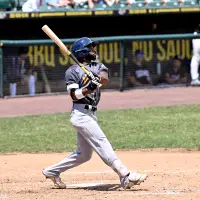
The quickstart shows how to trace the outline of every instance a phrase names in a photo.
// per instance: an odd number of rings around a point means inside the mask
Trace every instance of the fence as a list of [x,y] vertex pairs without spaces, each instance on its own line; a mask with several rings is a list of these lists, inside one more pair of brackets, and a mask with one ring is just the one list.
[[[102,62],[109,68],[110,81],[109,85],[103,88],[112,89],[117,89],[121,91],[128,88],[138,87],[140,84],[133,85],[133,80],[132,75],[138,76],[137,82],[146,83],[150,72],[151,81],[150,85],[157,86],[161,84],[168,84],[163,78],[164,72],[169,73],[174,77],[177,77],[181,74],[189,73],[189,64],[192,57],[192,45],[191,40],[194,38],[199,38],[200,34],[175,34],[169,35],[128,36],[120,37],[112,37],[90,38],[100,42],[97,48],[99,59]],[[64,77],[66,69],[74,63],[69,57],[63,54],[53,41],[49,40],[38,40],[16,41],[2,40],[0,43],[1,44],[0,53],[0,93],[1,97],[7,96],[24,95],[32,95],[46,93],[66,92]],[[174,56],[179,55],[182,59],[182,72],[172,72],[171,66],[171,62]],[[144,64],[137,72],[135,69],[135,63],[141,61],[142,56],[135,56],[135,51],[138,49],[142,50],[144,54]],[[22,46],[28,49],[28,55],[25,59],[25,64],[18,56]],[[71,46],[76,39],[63,39],[63,41],[70,50]],[[183,80],[184,84],[188,82],[190,78],[187,74],[187,78]],[[149,86],[147,83],[144,87]]]

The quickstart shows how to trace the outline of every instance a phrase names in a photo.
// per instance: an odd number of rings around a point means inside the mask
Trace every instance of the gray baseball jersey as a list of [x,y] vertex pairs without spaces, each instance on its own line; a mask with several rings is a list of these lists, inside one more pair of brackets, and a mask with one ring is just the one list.
[[[65,79],[67,87],[68,92],[69,90],[75,88],[73,89],[83,88],[86,86],[89,81],[86,74],[83,71],[78,65],[73,65],[66,71],[65,75]],[[76,101],[72,101],[75,103],[82,104],[87,104],[95,106],[97,106],[100,100],[101,93],[99,88],[97,88],[93,93],[86,95],[86,97],[82,99]],[[86,69],[95,73],[98,74],[102,71],[104,71],[108,72],[108,68],[103,64],[99,62],[93,62],[89,65],[84,67],[86,68]]]

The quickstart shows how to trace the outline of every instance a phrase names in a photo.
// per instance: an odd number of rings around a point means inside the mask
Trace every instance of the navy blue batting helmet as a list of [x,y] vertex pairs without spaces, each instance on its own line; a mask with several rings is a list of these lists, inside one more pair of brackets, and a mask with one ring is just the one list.
[[83,58],[87,56],[88,56],[88,55],[90,51],[89,45],[90,46],[91,44],[94,48],[98,43],[98,41],[93,41],[90,39],[86,37],[83,37],[74,42],[74,44],[72,46],[72,53],[73,53],[75,57],[79,58]]

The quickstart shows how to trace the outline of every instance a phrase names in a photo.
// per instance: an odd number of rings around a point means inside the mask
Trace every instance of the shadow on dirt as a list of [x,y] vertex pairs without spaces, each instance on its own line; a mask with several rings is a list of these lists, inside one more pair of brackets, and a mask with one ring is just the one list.
[[80,190],[89,190],[104,191],[133,191],[131,192],[136,191],[149,191],[146,189],[141,189],[133,188],[125,190],[118,184],[105,184],[97,186],[93,186],[77,187],[71,188],[69,189]]

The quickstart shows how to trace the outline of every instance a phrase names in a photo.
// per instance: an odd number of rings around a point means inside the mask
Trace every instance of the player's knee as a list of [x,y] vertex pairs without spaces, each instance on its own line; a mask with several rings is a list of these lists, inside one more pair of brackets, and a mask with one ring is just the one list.
[[81,156],[81,160],[84,164],[84,162],[88,162],[92,157],[92,152],[90,152],[86,154],[82,154]]

